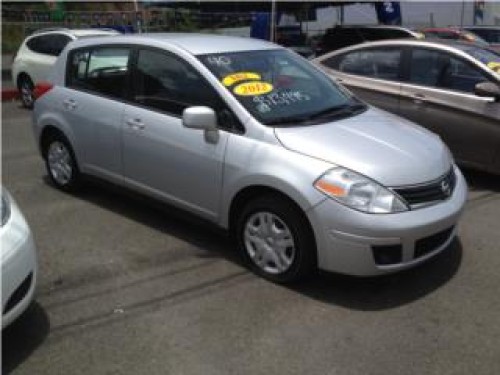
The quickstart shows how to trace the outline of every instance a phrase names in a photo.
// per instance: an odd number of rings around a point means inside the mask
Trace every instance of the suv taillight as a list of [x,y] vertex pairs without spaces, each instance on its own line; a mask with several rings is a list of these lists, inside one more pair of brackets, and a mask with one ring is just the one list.
[[45,94],[53,88],[53,84],[49,82],[41,82],[36,84],[33,92],[35,100],[36,99],[37,99],[44,95]]

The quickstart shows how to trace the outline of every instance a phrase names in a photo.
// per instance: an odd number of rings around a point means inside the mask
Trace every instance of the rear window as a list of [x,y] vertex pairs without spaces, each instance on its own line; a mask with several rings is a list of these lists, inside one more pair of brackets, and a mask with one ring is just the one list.
[[57,56],[61,53],[64,48],[71,40],[69,36],[62,34],[49,34],[47,35],[42,35],[33,37],[26,42],[27,47],[33,52],[53,56]]

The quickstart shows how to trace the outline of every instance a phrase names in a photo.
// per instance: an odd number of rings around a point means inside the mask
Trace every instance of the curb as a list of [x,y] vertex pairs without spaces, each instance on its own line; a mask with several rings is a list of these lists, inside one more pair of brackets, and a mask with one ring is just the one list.
[[8,88],[10,89],[2,89],[1,96],[1,98],[2,102],[7,101],[11,101],[19,98],[18,90],[13,88]]

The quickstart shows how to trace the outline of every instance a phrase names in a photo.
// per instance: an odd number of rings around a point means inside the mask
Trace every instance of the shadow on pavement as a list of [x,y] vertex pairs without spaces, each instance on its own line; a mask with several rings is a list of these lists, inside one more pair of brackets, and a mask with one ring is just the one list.
[[[73,195],[77,199],[83,200],[150,227],[156,230],[178,238],[205,251],[199,257],[213,258],[222,256],[240,264],[239,258],[235,251],[231,251],[231,242],[227,233],[208,221],[173,206],[101,180],[89,178],[81,190]],[[46,174],[44,180],[51,188],[56,189]]]
[[478,171],[471,169],[465,168],[461,168],[464,175],[471,190],[488,190],[496,192],[500,192],[500,175],[496,175],[489,173]]
[[49,332],[50,326],[49,320],[47,315],[43,308],[35,301],[20,317],[2,332],[2,374],[8,374],[29,357],[45,340]]
[[366,311],[374,311],[394,308],[417,300],[435,291],[452,279],[459,269],[462,258],[462,247],[459,240],[455,239],[448,248],[431,260],[415,268],[394,274],[375,277],[357,277],[326,273],[320,273],[320,275],[293,288],[295,290],[317,300],[327,303],[342,306],[350,309]]

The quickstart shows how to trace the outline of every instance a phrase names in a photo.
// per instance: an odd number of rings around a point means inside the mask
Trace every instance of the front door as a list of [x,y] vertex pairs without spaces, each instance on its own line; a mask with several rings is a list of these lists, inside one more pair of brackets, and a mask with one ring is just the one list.
[[220,130],[218,142],[212,143],[206,140],[203,131],[185,128],[182,124],[182,112],[186,107],[198,105],[205,105],[217,110],[220,99],[215,91],[190,64],[167,52],[154,49],[140,49],[138,53],[133,78],[134,86],[131,97],[132,103],[125,105],[122,127],[123,131],[123,169],[125,182],[151,194],[212,220],[217,219],[222,183],[222,174],[225,150],[230,133]]
[[477,83],[489,80],[487,76],[479,69],[466,61],[442,51],[420,48],[415,48],[412,52],[408,82],[402,84],[401,93],[401,115],[428,128],[441,136],[443,140],[449,147],[457,160],[478,167],[487,169],[491,166],[496,152],[500,147],[500,103],[495,102],[488,98],[477,97],[474,93],[474,88]]

